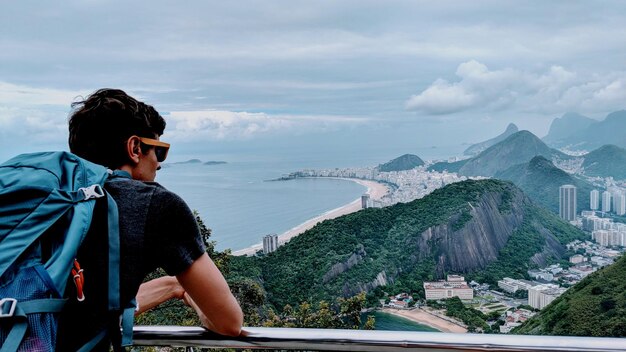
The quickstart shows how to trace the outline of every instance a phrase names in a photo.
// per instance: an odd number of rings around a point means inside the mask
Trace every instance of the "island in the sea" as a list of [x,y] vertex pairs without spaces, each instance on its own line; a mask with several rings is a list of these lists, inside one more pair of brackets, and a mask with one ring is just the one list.
[[227,164],[227,162],[223,161],[208,161],[203,164],[205,165],[214,165]]

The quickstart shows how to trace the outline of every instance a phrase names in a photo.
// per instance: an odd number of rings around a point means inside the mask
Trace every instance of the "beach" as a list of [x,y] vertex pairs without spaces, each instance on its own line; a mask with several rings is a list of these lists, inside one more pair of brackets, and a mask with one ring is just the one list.
[[426,310],[419,308],[409,310],[390,308],[383,308],[382,312],[391,314],[402,317],[421,324],[429,326],[442,332],[457,333],[467,333],[467,329],[459,325],[438,316]]
[[[279,245],[286,243],[294,237],[313,227],[320,222],[355,212],[362,209],[361,202],[361,198],[358,198],[353,201],[343,206],[333,209],[307,221],[279,235],[278,238]],[[379,200],[389,192],[388,186],[384,184],[375,181],[349,178],[339,178],[341,179],[355,182],[367,187],[367,191],[365,193],[369,194],[372,200]],[[249,247],[235,251],[231,254],[238,256],[245,255],[254,255],[257,251],[262,250],[262,242]]]

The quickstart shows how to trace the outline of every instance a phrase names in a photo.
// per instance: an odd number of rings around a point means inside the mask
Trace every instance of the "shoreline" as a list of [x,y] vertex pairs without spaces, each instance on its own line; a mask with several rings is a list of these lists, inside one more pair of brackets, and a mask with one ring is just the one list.
[[[332,219],[361,210],[361,198],[359,197],[349,203],[326,212],[320,215],[306,221],[284,232],[278,236],[279,245],[283,244],[306,231],[322,221]],[[368,188],[364,193],[369,194],[371,199],[375,200],[379,200],[389,192],[389,186],[372,180],[367,180],[352,178],[324,177],[324,178],[345,180],[358,183]],[[258,243],[248,247],[238,250],[232,252],[232,255],[238,256],[245,255],[249,256],[254,255],[257,251],[262,250],[262,243]]]
[[423,309],[419,308],[409,310],[397,309],[386,307],[380,310],[381,312],[390,314],[407,319],[412,321],[438,330],[442,332],[451,333],[467,333],[467,329],[450,321],[439,317]]

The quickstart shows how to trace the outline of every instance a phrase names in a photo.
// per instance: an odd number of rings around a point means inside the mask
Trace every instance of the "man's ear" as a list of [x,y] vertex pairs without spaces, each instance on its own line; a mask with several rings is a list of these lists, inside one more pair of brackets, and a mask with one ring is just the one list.
[[136,136],[132,136],[127,140],[126,147],[127,154],[129,158],[132,162],[136,164],[139,163],[140,155],[141,154],[140,147],[140,141],[138,137]]

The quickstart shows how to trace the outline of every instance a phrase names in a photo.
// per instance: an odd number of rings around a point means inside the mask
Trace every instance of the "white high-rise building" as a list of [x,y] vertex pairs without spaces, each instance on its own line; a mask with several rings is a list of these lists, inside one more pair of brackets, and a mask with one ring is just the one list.
[[559,214],[562,219],[569,221],[575,220],[577,211],[576,206],[577,203],[576,198],[576,187],[572,185],[564,185],[559,188]]
[[610,212],[611,210],[611,193],[607,191],[604,191],[602,194],[602,211],[605,212]]
[[559,296],[567,290],[565,289],[553,284],[546,284],[533,287],[528,290],[528,304],[532,307],[538,309],[542,309]]
[[590,193],[590,209],[593,210],[598,210],[599,208],[599,191],[594,189]]
[[618,215],[622,215],[626,214],[626,198],[623,192],[617,192],[613,194],[613,211]]
[[277,250],[278,246],[278,235],[276,234],[271,234],[263,237],[263,250],[264,254],[268,254],[273,252]]

